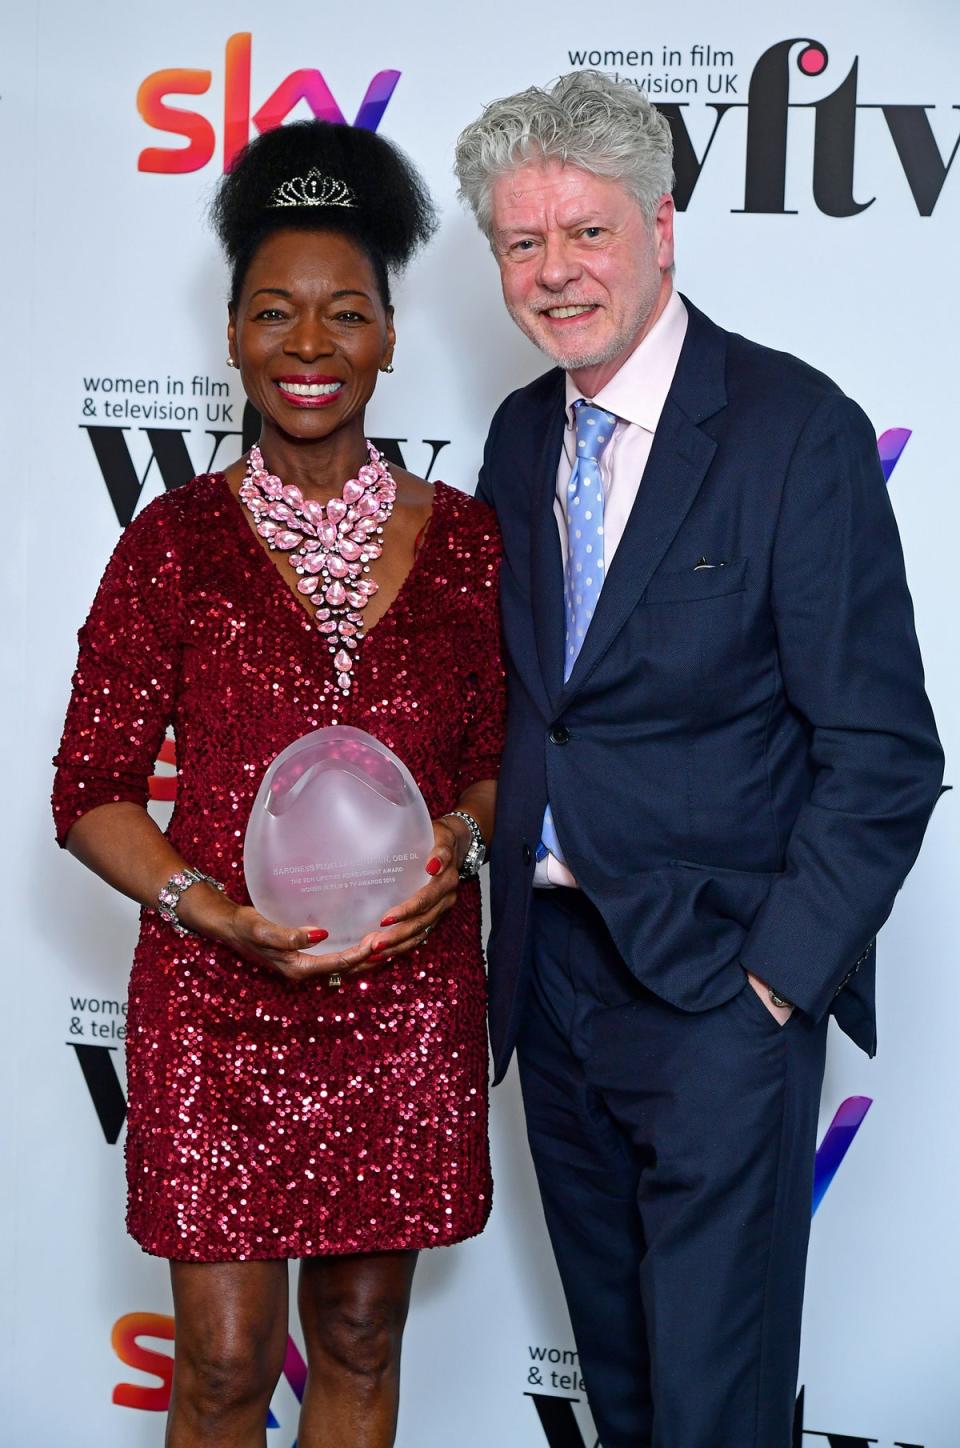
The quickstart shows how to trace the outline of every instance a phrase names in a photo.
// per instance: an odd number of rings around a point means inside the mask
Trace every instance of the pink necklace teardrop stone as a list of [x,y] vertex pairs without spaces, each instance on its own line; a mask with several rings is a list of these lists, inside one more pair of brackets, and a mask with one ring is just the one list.
[[326,639],[332,658],[334,688],[346,697],[351,691],[358,646],[364,635],[362,611],[379,586],[368,576],[370,562],[383,552],[378,538],[392,513],[396,497],[396,484],[378,450],[367,440],[369,460],[360,470],[358,477],[346,480],[340,494],[325,505],[304,500],[299,487],[287,484],[266,469],[258,446],[252,446],[239,496],[271,550],[285,551],[299,576],[297,590],[317,608],[318,628]]

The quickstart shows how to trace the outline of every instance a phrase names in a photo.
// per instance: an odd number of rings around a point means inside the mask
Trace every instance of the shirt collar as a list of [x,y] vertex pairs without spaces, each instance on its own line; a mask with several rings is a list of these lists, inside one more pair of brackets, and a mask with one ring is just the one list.
[[[619,418],[654,433],[672,383],[686,333],[688,314],[678,293],[674,290],[655,325],[596,396],[587,400],[613,413]],[[573,403],[584,396],[568,372],[565,391],[567,426],[573,427]]]

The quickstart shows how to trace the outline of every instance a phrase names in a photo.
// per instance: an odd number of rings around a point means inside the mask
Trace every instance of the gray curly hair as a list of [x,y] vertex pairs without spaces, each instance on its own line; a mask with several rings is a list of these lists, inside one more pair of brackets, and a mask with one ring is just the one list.
[[470,207],[483,233],[491,239],[492,227],[491,193],[494,180],[530,160],[556,158],[593,174],[619,180],[638,202],[649,225],[661,198],[673,187],[673,143],[669,123],[641,90],[589,69],[563,75],[548,88],[533,87],[487,105],[479,118],[463,130],[456,144],[455,172],[459,182],[459,195]]

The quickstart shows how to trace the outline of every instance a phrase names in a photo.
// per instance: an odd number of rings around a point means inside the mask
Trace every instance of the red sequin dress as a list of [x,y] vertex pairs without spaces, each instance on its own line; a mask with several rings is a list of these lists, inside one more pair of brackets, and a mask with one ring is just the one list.
[[[464,883],[455,905],[421,948],[332,990],[324,981],[294,984],[202,938],[180,938],[151,911],[144,911],[128,992],[128,1230],[147,1251],[174,1259],[221,1261],[429,1247],[479,1233],[490,1210],[491,1185],[487,1139],[487,1057],[479,885]],[[346,722],[378,736],[411,768],[434,818],[453,808],[466,785],[497,775],[504,707],[497,610],[498,537],[491,511],[457,490],[436,484],[431,527],[395,602],[362,643],[350,697],[335,696],[328,646],[256,538],[222,474],[205,475],[149,504],[120,538],[84,628],[53,790],[59,842],[84,811],[114,800],[146,804],[148,784],[168,723],[175,731],[180,780],[168,837],[188,863],[222,881],[233,898],[246,901],[241,858],[246,823],[262,774],[279,751],[315,726]]]

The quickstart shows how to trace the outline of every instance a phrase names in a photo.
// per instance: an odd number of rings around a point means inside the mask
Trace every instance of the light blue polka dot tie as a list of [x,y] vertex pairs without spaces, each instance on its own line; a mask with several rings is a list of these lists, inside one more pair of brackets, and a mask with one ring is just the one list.
[[[566,509],[568,547],[565,582],[565,636],[564,681],[569,678],[581,648],[598,601],[604,578],[604,495],[599,459],[616,426],[617,417],[603,409],[579,399],[573,403],[576,440],[576,460],[567,486]],[[540,858],[547,851],[564,861],[549,804],[542,824]]]

